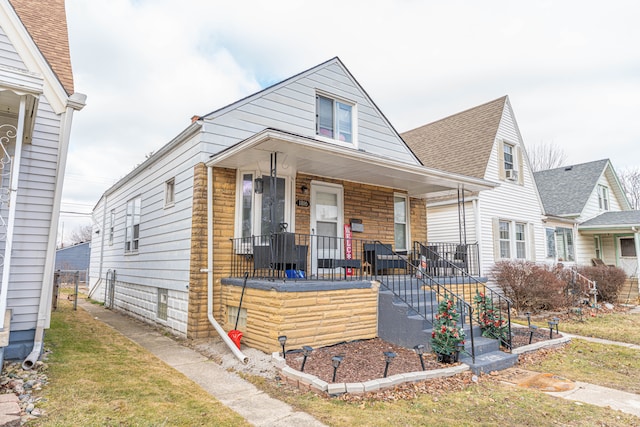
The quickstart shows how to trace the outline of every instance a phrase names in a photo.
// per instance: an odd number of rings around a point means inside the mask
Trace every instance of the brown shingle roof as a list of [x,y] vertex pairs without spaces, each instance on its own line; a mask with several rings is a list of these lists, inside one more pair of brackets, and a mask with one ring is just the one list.
[[425,166],[484,179],[486,169],[505,105],[509,97],[505,96],[495,100],[401,134],[401,136]]
[[74,93],[73,78],[70,58],[65,5],[65,0],[48,0],[44,2],[29,0],[9,0],[14,9],[52,69],[65,89],[68,95]]

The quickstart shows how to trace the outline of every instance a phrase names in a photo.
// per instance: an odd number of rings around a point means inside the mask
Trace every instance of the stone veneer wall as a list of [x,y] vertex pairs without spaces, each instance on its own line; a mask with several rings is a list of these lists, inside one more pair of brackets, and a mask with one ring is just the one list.
[[[351,340],[375,338],[377,334],[378,306],[378,283],[349,282],[341,284],[341,289],[330,289],[337,284],[326,283],[323,290],[312,284],[298,282],[290,285],[288,290],[267,289],[258,289],[248,286],[243,299],[242,308],[247,310],[247,329],[238,328],[243,332],[242,344],[268,352],[277,351],[281,348],[277,339],[279,335],[287,335],[287,348],[293,349],[308,345],[316,348]],[[238,307],[242,286],[224,284],[222,288],[222,299],[224,318],[221,324],[225,330],[235,329],[235,318],[227,319],[227,306]]]

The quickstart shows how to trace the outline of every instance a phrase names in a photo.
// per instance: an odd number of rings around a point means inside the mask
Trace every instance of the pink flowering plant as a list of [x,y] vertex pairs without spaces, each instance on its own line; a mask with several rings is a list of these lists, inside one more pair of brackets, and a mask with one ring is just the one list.
[[465,340],[465,333],[462,327],[458,327],[458,323],[460,319],[460,314],[452,296],[445,294],[444,299],[438,304],[438,312],[435,316],[431,340],[431,347],[434,352],[440,355],[454,355],[459,350],[457,343],[464,344]]

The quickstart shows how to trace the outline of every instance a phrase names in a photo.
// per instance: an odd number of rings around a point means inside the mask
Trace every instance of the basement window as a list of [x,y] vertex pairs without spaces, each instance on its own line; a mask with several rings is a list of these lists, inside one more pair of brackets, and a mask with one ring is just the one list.
[[168,304],[168,289],[158,289],[157,298],[157,317],[162,320],[167,320]]

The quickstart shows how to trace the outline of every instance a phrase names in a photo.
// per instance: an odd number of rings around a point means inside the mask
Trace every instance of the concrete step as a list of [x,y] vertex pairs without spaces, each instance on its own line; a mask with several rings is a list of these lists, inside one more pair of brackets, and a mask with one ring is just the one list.
[[474,374],[487,373],[506,369],[515,365],[518,360],[518,355],[499,351],[495,351],[479,355],[476,352],[475,364],[470,356],[463,356],[460,361],[470,366],[470,368]]

